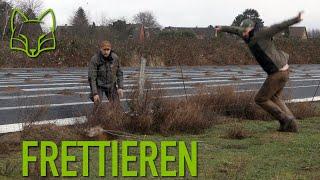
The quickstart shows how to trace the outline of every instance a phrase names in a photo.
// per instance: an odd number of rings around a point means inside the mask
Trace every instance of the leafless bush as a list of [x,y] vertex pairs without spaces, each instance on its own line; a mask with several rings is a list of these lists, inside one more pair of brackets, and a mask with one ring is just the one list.
[[194,102],[190,102],[185,100],[182,100],[177,102],[172,102],[166,106],[167,108],[167,112],[163,112],[165,113],[165,120],[160,129],[162,134],[182,133],[199,134],[212,125],[212,121],[205,116],[202,112],[203,105]]
[[134,132],[146,133],[159,132],[159,125],[163,119],[155,118],[162,109],[162,98],[165,94],[165,91],[160,90],[155,91],[151,84],[150,82],[146,81],[145,86],[145,90],[141,95],[138,89],[134,88],[129,96],[130,100],[128,103],[129,107],[129,113],[128,113],[130,117],[128,123],[126,127],[129,131]]
[[[164,98],[164,92],[155,91],[151,88],[145,91],[142,97],[139,95],[138,91],[134,91],[130,97],[129,110],[128,114],[124,114],[123,111],[108,105],[106,109],[101,109],[101,114],[95,117],[106,122],[105,128],[110,129],[115,129],[127,131],[134,133],[141,133],[148,134],[159,133],[165,135],[169,135],[179,133],[188,133],[195,134],[200,133],[204,130],[219,122],[222,117],[226,117],[242,119],[263,120],[271,120],[273,118],[261,108],[254,103],[254,92],[237,93],[233,87],[220,87],[200,92],[201,94],[193,96],[186,99],[168,99]],[[306,103],[299,103],[291,107],[297,117],[302,118],[318,115],[316,109],[310,109],[310,105]],[[234,134],[241,133],[234,131]],[[104,124],[100,122],[99,125]]]
[[103,128],[109,130],[124,130],[124,126],[126,122],[127,118],[126,114],[125,114],[123,109],[119,103],[105,103],[107,104],[102,104],[97,108],[95,112],[89,116],[88,123],[89,127],[101,126]]
[[[271,118],[271,117],[255,104],[254,99],[254,92],[245,92],[237,93],[234,87],[230,86],[226,86],[224,87],[220,87],[207,90],[201,92],[200,95],[195,97],[195,101],[202,103],[205,111],[213,112],[216,114],[224,116],[228,116],[236,118],[247,119],[252,119],[267,120]],[[207,113],[210,114],[212,117],[212,113]]]
[[318,105],[311,102],[303,102],[301,103],[292,103],[288,104],[288,106],[292,111],[296,117],[296,118],[301,119],[312,117],[315,117],[320,115],[320,111],[319,110],[316,106]]
[[127,122],[125,127],[128,131],[136,133],[144,133],[148,134],[159,133],[166,135],[178,133],[199,133],[208,127],[210,123],[206,120],[202,114],[201,105],[193,102],[183,100],[179,99],[168,99],[164,98],[166,93],[159,87],[153,87],[147,83],[146,90],[141,96],[137,90],[133,90],[132,94],[129,96],[131,100],[129,103],[129,109]]

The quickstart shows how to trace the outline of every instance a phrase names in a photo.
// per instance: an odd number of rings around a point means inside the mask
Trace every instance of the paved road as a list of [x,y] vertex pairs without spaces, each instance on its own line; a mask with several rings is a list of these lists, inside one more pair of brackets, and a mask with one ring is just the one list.
[[[35,120],[51,120],[81,117],[91,110],[92,104],[88,99],[89,87],[87,83],[87,68],[51,69],[0,69],[0,125],[19,123],[25,122],[25,119],[37,117]],[[200,67],[183,67],[183,71],[185,87],[187,94],[195,94],[200,86],[207,87],[223,86],[230,85],[235,86],[238,91],[255,91],[260,87],[266,76],[259,66],[225,66],[221,67],[213,66],[202,66]],[[310,101],[314,95],[320,79],[320,65],[292,65],[291,79],[285,90],[286,95],[290,94],[293,99],[300,100]],[[182,75],[179,67],[169,67],[165,68],[146,68],[148,80],[158,88],[166,90],[168,96],[173,97],[181,97],[184,93]],[[137,81],[139,73],[138,68],[124,68],[125,86],[125,96],[129,95],[133,88],[137,86]],[[320,92],[317,92],[315,100],[320,100]],[[122,98],[122,102],[125,104],[127,100]],[[47,113],[38,113],[42,111]]]

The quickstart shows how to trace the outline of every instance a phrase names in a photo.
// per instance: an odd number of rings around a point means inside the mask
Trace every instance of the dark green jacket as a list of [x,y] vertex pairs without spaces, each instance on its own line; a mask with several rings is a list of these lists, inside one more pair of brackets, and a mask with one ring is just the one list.
[[112,88],[116,85],[118,89],[123,89],[123,72],[120,66],[120,64],[118,56],[113,52],[111,52],[108,58],[105,58],[100,52],[98,53],[92,57],[89,65],[88,78],[91,89],[91,92],[93,96],[97,94],[97,88]]
[[[299,22],[299,18],[295,18],[282,22],[283,23],[273,25],[268,28],[264,28],[257,30],[256,28],[250,32],[250,38],[244,39],[253,55],[261,66],[269,75],[279,71],[281,68],[287,64],[289,59],[289,55],[282,51],[277,49],[273,41],[273,36],[282,31],[286,29],[290,26]],[[222,26],[221,31],[230,33],[235,34],[241,37],[244,29],[239,27],[231,26]]]

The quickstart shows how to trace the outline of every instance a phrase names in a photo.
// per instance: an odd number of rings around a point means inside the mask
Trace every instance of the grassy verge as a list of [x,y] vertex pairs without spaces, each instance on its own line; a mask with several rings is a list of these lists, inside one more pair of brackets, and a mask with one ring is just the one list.
[[[198,135],[177,135],[169,137],[165,137],[157,135],[146,136],[142,135],[138,136],[142,139],[149,140],[157,142],[167,140],[180,140],[188,142],[195,140],[199,141],[198,154],[198,178],[215,179],[320,179],[320,144],[319,142],[320,136],[319,132],[320,128],[320,118],[299,119],[300,131],[298,134],[286,133],[280,133],[275,130],[278,125],[275,121],[253,121],[243,120],[239,121],[231,120],[215,126],[206,130],[205,133]],[[0,160],[0,179],[9,178],[20,178],[21,162],[20,152],[7,155],[2,154]],[[98,152],[93,149],[92,153],[90,166],[92,178],[97,178],[98,170],[96,160],[98,156]],[[70,169],[76,169],[81,173],[81,158],[79,161],[71,164]],[[238,138],[238,136],[234,136],[234,131],[238,131],[244,134],[243,138]],[[78,151],[72,151],[71,154],[81,157],[82,152]],[[133,149],[130,154],[139,155],[138,150]],[[158,168],[158,172],[160,172],[160,162],[158,157],[156,164]],[[168,154],[177,154],[176,150],[170,150]],[[110,176],[111,169],[107,169],[107,175]],[[136,169],[138,165],[137,163],[130,168]],[[172,164],[168,167],[174,169],[175,164]]]

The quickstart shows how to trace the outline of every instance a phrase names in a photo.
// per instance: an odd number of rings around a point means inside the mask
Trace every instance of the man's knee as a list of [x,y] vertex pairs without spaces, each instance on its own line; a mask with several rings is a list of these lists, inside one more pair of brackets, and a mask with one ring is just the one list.
[[277,96],[273,96],[273,98],[272,96],[270,100],[276,103],[276,104],[283,103],[283,100],[279,97]]
[[257,105],[261,105],[265,103],[265,102],[269,100],[263,96],[256,95],[254,100]]

